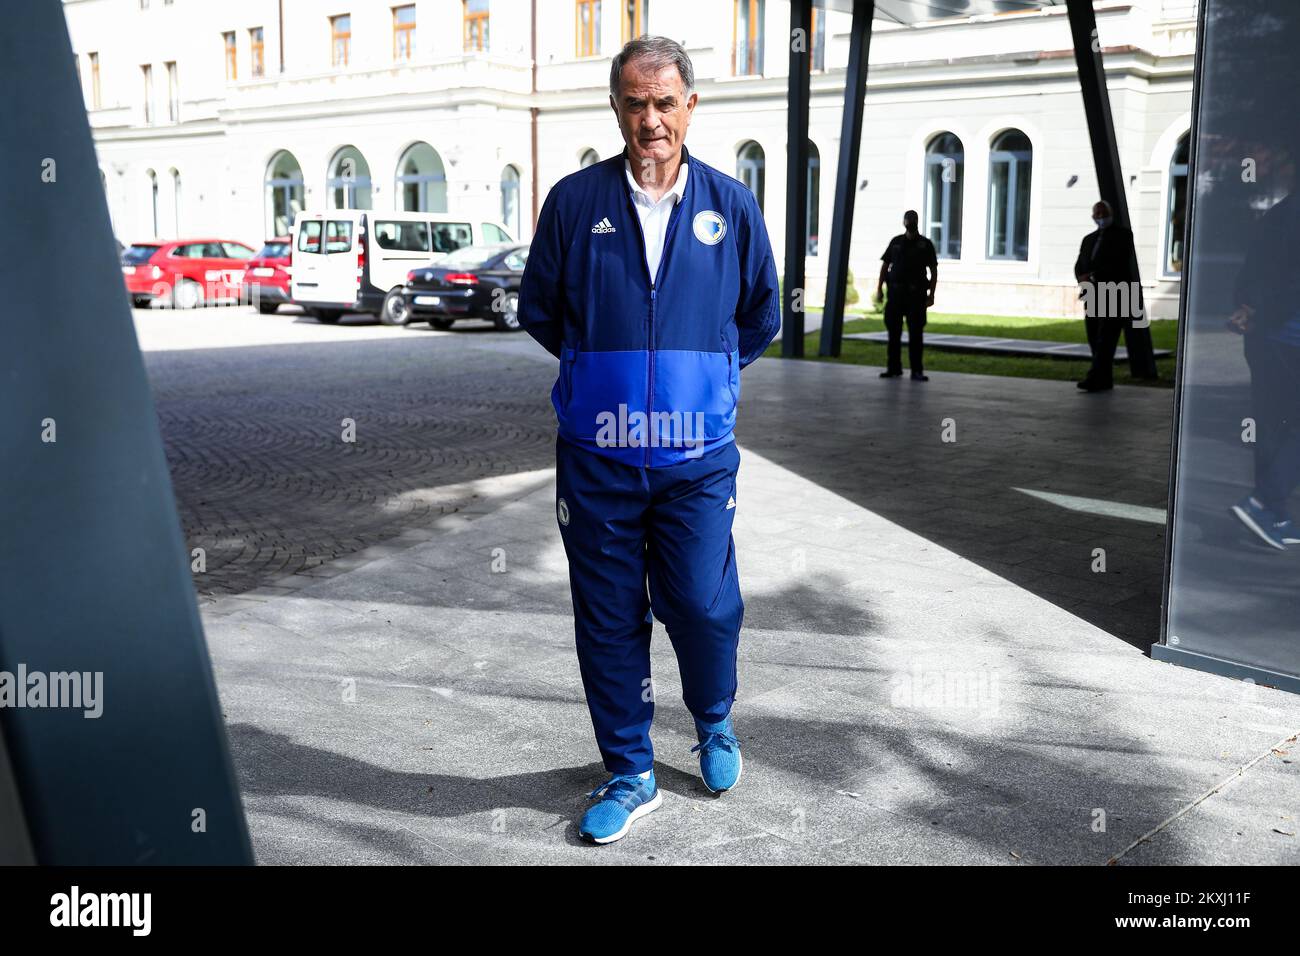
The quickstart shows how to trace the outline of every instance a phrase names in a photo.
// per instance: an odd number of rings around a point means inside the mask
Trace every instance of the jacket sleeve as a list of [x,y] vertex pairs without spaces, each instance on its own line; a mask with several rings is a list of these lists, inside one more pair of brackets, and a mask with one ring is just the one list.
[[564,267],[566,248],[557,208],[557,189],[552,189],[545,200],[531,244],[518,298],[518,318],[520,326],[550,353],[559,358],[563,341]]
[[779,331],[781,322],[781,300],[776,267],[764,218],[751,193],[747,207],[744,234],[739,237],[741,258],[741,288],[736,313],[736,322],[739,334],[740,368],[744,368],[760,357]]
[[1092,234],[1091,233],[1082,240],[1080,248],[1074,267],[1074,274],[1077,279],[1082,274],[1090,271],[1092,265],[1088,251],[1088,241]]

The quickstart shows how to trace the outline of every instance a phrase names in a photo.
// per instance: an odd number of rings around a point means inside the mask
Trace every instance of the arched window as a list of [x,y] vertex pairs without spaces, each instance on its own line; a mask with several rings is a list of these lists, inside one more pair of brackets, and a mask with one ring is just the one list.
[[160,239],[159,216],[159,201],[158,180],[156,172],[150,168],[146,174],[149,182],[150,198],[150,220],[152,228],[152,236]]
[[819,240],[820,171],[820,154],[815,144],[809,141],[808,146],[809,153],[807,175],[807,197],[808,207],[806,241],[806,252],[809,256],[818,254]]
[[1030,191],[1032,168],[1032,146],[1027,136],[1019,130],[1011,129],[999,134],[993,142],[990,154],[988,237],[987,256],[991,259],[1027,260],[1030,212]]
[[174,227],[173,234],[175,238],[181,238],[182,202],[181,177],[179,171],[173,167],[170,171],[173,188],[173,209]]
[[336,153],[330,164],[326,186],[330,209],[372,209],[372,190],[369,166],[361,153],[353,146],[345,146]]
[[595,164],[599,161],[599,157],[594,149],[587,149],[581,153],[579,161],[579,168],[585,168]]
[[1180,275],[1182,271],[1185,217],[1188,181],[1190,142],[1189,134],[1184,134],[1179,141],[1171,160],[1167,204],[1164,273],[1168,275]]
[[268,166],[265,180],[268,239],[290,234],[297,216],[305,207],[305,190],[303,174],[298,162],[291,152],[282,150],[274,156]]
[[949,132],[943,132],[932,138],[925,151],[925,185],[922,230],[933,243],[940,258],[959,259],[961,250],[963,181],[964,177],[964,148],[960,138]]
[[749,141],[742,145],[737,154],[737,178],[748,187],[755,196],[761,212],[764,208],[765,182],[765,152],[757,142]]
[[514,237],[518,238],[521,234],[520,203],[520,171],[512,165],[508,165],[502,170],[501,181],[501,207],[502,211],[501,220]]
[[399,211],[447,212],[447,188],[445,168],[440,156],[428,143],[419,142],[412,145],[406,150],[398,164],[395,191],[398,197]]

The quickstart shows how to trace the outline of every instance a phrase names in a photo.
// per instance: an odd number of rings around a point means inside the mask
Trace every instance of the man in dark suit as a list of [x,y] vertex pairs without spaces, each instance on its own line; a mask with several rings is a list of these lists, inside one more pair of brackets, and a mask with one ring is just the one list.
[[1074,268],[1076,279],[1083,288],[1082,295],[1086,308],[1086,333],[1092,356],[1092,366],[1078,387],[1088,393],[1113,389],[1113,369],[1115,352],[1121,334],[1140,308],[1140,293],[1134,268],[1136,261],[1133,235],[1130,229],[1115,223],[1112,209],[1105,200],[1093,205],[1092,216],[1097,228],[1083,239]]

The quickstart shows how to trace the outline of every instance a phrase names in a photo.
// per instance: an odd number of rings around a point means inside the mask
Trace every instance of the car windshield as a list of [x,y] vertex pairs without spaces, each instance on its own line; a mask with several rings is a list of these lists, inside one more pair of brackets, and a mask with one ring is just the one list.
[[479,245],[477,246],[466,246],[451,252],[437,259],[436,264],[441,267],[475,267],[484,265],[488,261],[497,257],[504,249],[500,246],[493,246]]
[[266,244],[257,254],[257,258],[283,258],[289,256],[289,245],[285,242],[271,242]]
[[147,263],[159,249],[159,245],[150,245],[138,244],[131,246],[122,253],[121,264],[126,265],[138,265]]

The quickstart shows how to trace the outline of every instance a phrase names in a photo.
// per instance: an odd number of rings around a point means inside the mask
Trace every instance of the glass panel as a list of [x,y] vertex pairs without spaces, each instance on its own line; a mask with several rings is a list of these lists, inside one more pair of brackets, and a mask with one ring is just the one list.
[[375,239],[378,246],[383,249],[397,251],[430,252],[429,225],[423,222],[378,221],[375,224]]
[[939,258],[960,258],[963,158],[960,141],[950,134],[943,134],[932,143],[926,161],[926,177],[922,229],[935,245]]
[[758,202],[760,212],[764,207],[765,169],[765,155],[761,147],[756,143],[750,142],[741,149],[738,159],[737,168],[737,177],[751,190]]
[[1300,508],[1295,493],[1300,476],[1300,271],[1292,263],[1300,235],[1300,119],[1293,102],[1300,73],[1300,5],[1291,0],[1257,0],[1251,3],[1205,0],[1203,54],[1198,63],[1200,91],[1194,188],[1181,363],[1167,640],[1167,648],[1300,677],[1300,599],[1291,526],[1283,522]]
[[147,263],[160,248],[156,245],[133,245],[123,252],[121,262],[125,265],[138,265]]
[[352,245],[353,225],[352,221],[328,221],[326,228],[326,253],[333,253],[350,251]]
[[946,211],[948,224],[947,247],[938,254],[943,258],[960,259],[961,252],[963,196],[964,164],[960,158],[954,161],[954,179],[949,184],[949,192]]
[[436,253],[448,253],[469,245],[472,241],[470,223],[433,223],[432,228],[432,251]]
[[1014,259],[1028,260],[1031,171],[1031,162],[1027,159],[1017,159],[1015,166],[1014,233],[1011,253]]
[[500,250],[494,247],[466,245],[450,252],[451,253],[439,260],[439,265],[462,267],[480,266],[499,255]]
[[1010,184],[1011,164],[1003,160],[995,160],[991,163],[989,203],[989,241],[987,253],[990,258],[1004,258],[1008,256],[1007,243],[1007,200]]
[[820,163],[819,154],[814,144],[810,143],[809,148],[810,154],[808,168],[807,199],[808,203],[806,249],[807,255],[817,255],[819,246],[820,171]]
[[297,249],[305,252],[320,253],[320,242],[322,230],[322,224],[318,221],[308,221],[303,224],[298,236]]

